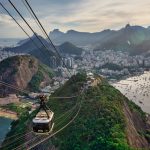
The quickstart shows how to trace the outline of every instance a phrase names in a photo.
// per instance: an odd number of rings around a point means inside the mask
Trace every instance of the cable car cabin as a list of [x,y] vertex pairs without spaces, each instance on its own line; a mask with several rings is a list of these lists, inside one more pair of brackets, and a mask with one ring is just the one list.
[[[32,120],[33,126],[33,131],[38,134],[42,133],[44,134],[49,133],[53,130],[54,124],[53,120],[54,116],[54,113],[52,111],[48,110],[47,111],[48,115],[46,113],[44,110],[41,110],[41,111],[37,113],[36,117]],[[49,118],[48,116],[49,115]]]

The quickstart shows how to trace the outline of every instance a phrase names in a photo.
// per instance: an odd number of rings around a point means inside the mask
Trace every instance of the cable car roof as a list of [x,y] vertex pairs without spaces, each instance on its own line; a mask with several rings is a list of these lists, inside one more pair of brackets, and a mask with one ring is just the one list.
[[48,111],[49,117],[48,119],[47,115],[45,111],[40,111],[32,121],[34,123],[49,123],[52,119],[54,115],[55,114],[51,111]]

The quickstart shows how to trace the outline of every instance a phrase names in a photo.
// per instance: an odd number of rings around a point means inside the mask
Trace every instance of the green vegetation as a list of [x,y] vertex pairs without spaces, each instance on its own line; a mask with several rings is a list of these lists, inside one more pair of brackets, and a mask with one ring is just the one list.
[[66,82],[65,85],[64,85],[55,91],[54,96],[59,96],[57,95],[66,96],[71,96],[76,94],[79,90],[79,89],[83,84],[86,80],[86,74],[77,74],[76,76],[72,76],[71,79]]
[[53,72],[48,66],[44,64],[40,64],[39,66],[39,70],[42,72],[43,72],[47,73],[50,78],[52,78],[54,76]]
[[29,83],[29,87],[32,91],[36,92],[34,91],[39,91],[40,85],[41,83],[44,79],[44,75],[47,74],[48,74],[48,77],[51,78],[53,77],[53,74],[50,68],[43,64],[40,64],[37,72],[32,78],[30,82]]
[[[5,150],[11,150],[17,146],[18,145],[23,143],[25,139],[23,138],[22,138],[19,140],[17,140],[16,136],[15,138],[11,138],[9,139],[10,136],[18,135],[18,133],[20,138],[22,136],[28,131],[27,124],[31,119],[32,115],[31,117],[28,112],[31,109],[28,107],[22,107],[22,105],[18,104],[9,104],[5,106],[3,106],[3,108],[8,109],[12,111],[17,112],[19,119],[15,121],[14,120],[11,124],[12,128],[11,126],[11,131],[7,134],[7,138],[5,140],[2,145],[3,148],[0,149]],[[16,141],[15,139],[16,137]]]
[[[82,108],[80,113],[74,123],[59,134],[54,142],[56,146],[63,150],[92,150],[90,149],[95,150],[99,149],[104,150],[128,150],[132,149],[128,146],[125,133],[125,120],[124,115],[122,110],[124,97],[121,93],[112,87],[108,86],[103,86],[99,85],[98,87],[94,87],[90,89],[87,91],[82,104]],[[51,105],[51,109],[55,111],[55,112],[60,111],[56,106],[58,105],[59,106],[61,102],[59,101],[55,101],[55,105]],[[65,101],[63,101],[63,106],[64,108],[68,106],[68,103]],[[104,80],[105,84],[107,83]]]
[[0,63],[0,67],[1,65],[0,70],[0,74],[1,76],[4,72],[6,68],[10,68],[11,70],[11,75],[13,75],[18,71],[15,64],[20,64],[20,62],[17,56],[13,56],[15,57],[11,57],[6,59],[1,62]]
[[40,83],[43,81],[44,77],[42,72],[38,70],[38,72],[34,75],[29,83],[29,87],[33,90],[31,91],[39,91]]
[[72,44],[73,43],[66,42],[64,43],[61,45],[60,44],[60,48],[59,46],[61,52],[64,53],[72,54],[77,55],[81,55],[83,50],[82,48],[79,48]]
[[146,120],[146,113],[142,111],[142,109],[133,102],[127,99],[126,100],[127,102],[129,107],[132,112],[135,112],[140,115],[140,117],[144,120]]
[[72,76],[71,79],[66,82],[65,85],[64,85],[55,91],[55,92],[52,96],[52,97],[55,96],[67,97],[68,96],[78,96],[76,97],[71,99],[54,99],[50,98],[49,102],[47,104],[51,109],[51,110],[55,112],[55,117],[59,116],[74,106],[75,106],[76,102],[77,102],[77,98],[79,96],[80,98],[80,95],[78,93],[81,87],[81,85],[82,87],[85,80],[86,82],[86,74],[77,74],[76,76]]
[[[124,101],[128,101],[130,108],[135,111],[139,111],[139,108],[135,106],[124,96],[117,90],[108,84],[107,81],[100,78],[102,82],[97,87],[92,87],[86,91],[82,94],[78,92],[82,87],[86,80],[86,74],[78,74],[75,76],[71,77],[71,79],[65,83],[65,85],[59,88],[52,96],[72,96],[77,95],[78,97],[70,99],[52,99],[51,97],[47,104],[50,108],[55,114],[55,120],[59,117],[64,113],[72,108],[76,105],[76,103],[80,102],[82,97],[82,106],[81,110],[79,114],[73,123],[59,133],[52,139],[52,143],[61,150],[133,150],[128,144],[125,129],[126,131],[126,122],[125,117],[123,111],[123,107]],[[13,124],[12,131],[8,134],[12,135],[21,132],[26,132],[27,128],[26,124],[29,123],[35,112],[30,116],[28,114],[24,115],[21,115],[19,120]],[[142,112],[138,112],[143,116],[144,115]],[[147,138],[149,135],[147,132]]]
[[16,103],[10,103],[12,104],[8,104],[4,106],[1,106],[2,108],[7,109],[9,110],[17,113],[19,118],[25,114],[28,112],[26,111],[29,111],[31,109],[28,105],[28,107],[23,104],[19,103],[14,104]]

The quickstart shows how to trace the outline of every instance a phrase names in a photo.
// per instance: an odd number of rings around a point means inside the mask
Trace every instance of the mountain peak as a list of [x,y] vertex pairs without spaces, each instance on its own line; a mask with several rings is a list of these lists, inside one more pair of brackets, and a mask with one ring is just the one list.
[[65,33],[70,33],[75,32],[75,30],[69,30]]
[[81,55],[81,54],[83,50],[83,49],[77,47],[71,43],[69,42],[65,42],[59,46],[61,52],[63,53],[77,55]]
[[127,29],[131,27],[132,26],[128,23],[125,27]]
[[53,32],[59,32],[61,30],[57,29],[54,29]]
[[51,32],[56,33],[62,33],[59,29],[55,29]]
[[55,29],[49,33],[56,35],[61,35],[65,33],[63,32],[58,29]]

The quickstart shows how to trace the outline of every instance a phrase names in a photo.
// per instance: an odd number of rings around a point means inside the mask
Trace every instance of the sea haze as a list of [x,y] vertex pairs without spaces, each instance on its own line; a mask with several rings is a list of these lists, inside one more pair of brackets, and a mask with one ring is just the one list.
[[22,39],[14,38],[0,38],[0,46],[1,48],[6,47],[13,47],[17,45],[17,43]]

